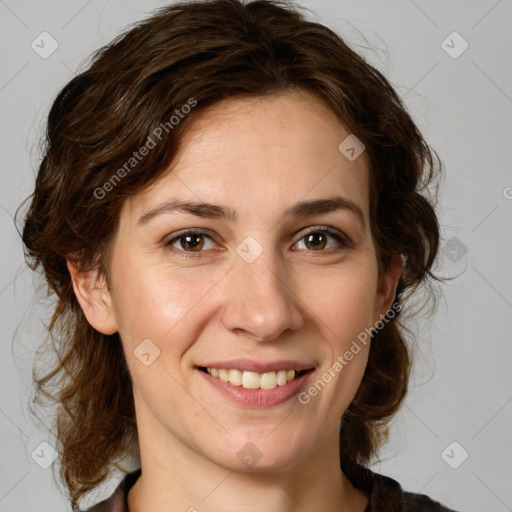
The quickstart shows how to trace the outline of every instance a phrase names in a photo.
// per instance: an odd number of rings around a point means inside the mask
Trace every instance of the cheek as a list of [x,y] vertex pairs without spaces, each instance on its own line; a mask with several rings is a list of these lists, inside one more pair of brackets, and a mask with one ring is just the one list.
[[[183,277],[142,265],[136,268],[134,264],[132,271],[125,274],[118,281],[114,301],[119,328],[127,362],[134,386],[134,391],[152,411],[153,415],[158,416],[162,406],[161,399],[165,396],[165,405],[170,409],[184,407],[183,380],[180,365],[183,356],[193,344],[204,327],[203,321],[205,317],[203,299],[211,287],[211,275],[205,285],[204,278],[193,282]],[[141,356],[148,352],[150,364],[146,366]]]
[[[209,297],[215,292],[211,285],[220,281],[222,274],[196,272],[194,279],[179,272],[152,268],[148,265],[134,266],[132,272],[127,272],[118,283],[117,293],[114,297],[119,328],[128,366],[136,389],[145,397],[144,401],[153,405],[156,412],[158,405],[158,397],[166,396],[168,405],[179,405],[183,395],[183,367],[184,357],[204,330],[212,315]],[[152,362],[147,366],[136,356],[149,352]]]
[[318,322],[319,327],[325,331],[325,339],[330,340],[331,347],[341,350],[367,328],[371,327],[375,302],[376,274],[371,267],[358,270],[354,268],[341,270],[337,272],[331,272],[308,283],[307,288],[300,293],[309,310],[313,312]]
[[131,339],[131,344],[146,338],[154,338],[156,344],[162,343],[172,337],[173,332],[182,330],[187,318],[191,312],[200,302],[206,291],[199,280],[184,279],[178,275],[173,277],[167,272],[153,272],[150,268],[140,267],[127,274],[118,286],[114,301],[116,312],[116,317],[125,336]]
[[325,341],[320,345],[323,356],[323,364],[316,380],[307,391],[316,414],[328,418],[333,422],[338,420],[349,405],[357,391],[365,371],[370,347],[370,329],[372,325],[377,273],[369,266],[365,268],[360,267],[358,272],[355,268],[337,273],[333,272],[327,277],[315,280],[316,286],[305,296],[308,309],[314,313],[314,321],[320,332],[319,339]]

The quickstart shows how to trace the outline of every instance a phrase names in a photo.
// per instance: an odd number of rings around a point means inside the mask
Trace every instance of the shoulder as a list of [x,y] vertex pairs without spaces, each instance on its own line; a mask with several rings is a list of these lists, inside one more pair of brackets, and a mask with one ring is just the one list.
[[141,474],[141,468],[127,474],[121,481],[111,496],[98,503],[91,507],[83,510],[74,507],[73,512],[128,512],[127,499],[127,495],[129,491]]
[[399,482],[388,476],[374,472],[359,465],[358,470],[357,486],[366,491],[369,496],[368,506],[364,512],[457,512],[432,498],[424,494],[415,493],[404,491]]
[[434,499],[424,494],[415,493],[404,491],[399,483],[395,480],[387,476],[378,474],[375,474],[376,484],[371,494],[372,502],[376,505],[370,510],[377,512],[383,504],[390,507],[389,510],[400,512],[458,512],[447,507]]
[[124,506],[124,494],[117,489],[109,498],[108,498],[98,503],[91,507],[84,510],[76,508],[73,509],[73,512],[126,512],[126,508]]
[[404,492],[403,504],[404,510],[403,512],[458,512],[445,506],[439,502],[423,494]]

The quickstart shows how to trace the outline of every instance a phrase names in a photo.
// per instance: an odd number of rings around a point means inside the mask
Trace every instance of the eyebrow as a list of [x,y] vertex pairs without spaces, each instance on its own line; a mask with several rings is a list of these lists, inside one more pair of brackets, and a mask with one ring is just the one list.
[[[233,222],[237,221],[237,211],[229,207],[203,202],[199,202],[171,199],[160,204],[142,215],[137,222],[138,226],[146,224],[152,219],[162,214],[180,212],[208,219],[216,219]],[[366,225],[364,215],[361,208],[354,202],[342,196],[333,196],[326,198],[299,202],[294,205],[285,211],[284,216],[302,218],[315,215],[328,213],[340,210],[347,210],[354,213],[364,229]]]

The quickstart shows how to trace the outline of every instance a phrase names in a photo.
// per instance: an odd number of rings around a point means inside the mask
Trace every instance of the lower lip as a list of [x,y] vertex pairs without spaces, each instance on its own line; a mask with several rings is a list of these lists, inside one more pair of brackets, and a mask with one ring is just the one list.
[[255,408],[266,408],[278,405],[284,403],[298,393],[303,386],[310,375],[314,371],[309,371],[282,386],[276,386],[276,388],[270,390],[256,389],[248,389],[241,386],[235,386],[209,374],[201,370],[196,369],[202,376],[223,395],[228,398],[243,406]]

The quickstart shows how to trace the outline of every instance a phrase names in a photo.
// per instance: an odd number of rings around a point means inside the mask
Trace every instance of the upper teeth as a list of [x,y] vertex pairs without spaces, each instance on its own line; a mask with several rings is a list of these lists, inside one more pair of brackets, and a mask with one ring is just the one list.
[[294,369],[290,370],[285,370],[273,371],[260,374],[260,373],[248,371],[242,371],[235,369],[225,369],[207,368],[206,370],[211,376],[219,378],[224,382],[228,382],[233,385],[251,389],[273,389],[278,386],[282,386],[291,381],[295,378],[296,373]]

